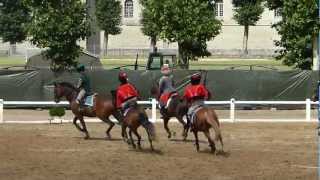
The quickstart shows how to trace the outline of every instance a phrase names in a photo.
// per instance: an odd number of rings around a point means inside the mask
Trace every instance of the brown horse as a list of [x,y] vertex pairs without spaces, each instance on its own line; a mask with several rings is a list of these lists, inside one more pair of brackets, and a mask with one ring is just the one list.
[[199,151],[199,148],[198,131],[202,131],[207,138],[209,143],[209,146],[211,147],[211,151],[213,154],[216,150],[215,144],[213,139],[211,138],[209,129],[212,127],[214,129],[215,133],[215,139],[216,141],[220,141],[222,148],[222,152],[223,150],[223,144],[219,121],[217,116],[214,110],[207,107],[202,107],[196,112],[194,121],[191,126],[191,131],[193,131],[195,138],[195,143],[197,151]]
[[[108,124],[109,124],[109,127],[106,132],[107,138],[111,138],[110,132],[113,127],[115,124],[109,118],[110,115],[113,115],[120,123],[121,121],[121,114],[118,112],[113,104],[112,100],[109,100],[101,96],[95,94],[94,101],[93,105],[94,104],[92,108],[87,107],[83,108],[80,111],[79,106],[80,105],[76,103],[76,98],[79,91],[77,88],[75,88],[72,84],[65,82],[61,82],[63,83],[54,83],[54,94],[55,102],[59,102],[62,97],[65,97],[68,102],[69,102],[70,106],[71,109],[75,117],[73,119],[73,123],[76,127],[80,131],[85,133],[85,139],[88,139],[90,137],[88,132],[86,126],[84,119],[84,116],[91,117],[97,117]],[[82,126],[81,128],[77,121],[78,120],[79,120]]]
[[[131,144],[135,149],[136,147],[132,135],[132,133],[136,136],[138,141],[137,142],[138,148],[141,149],[141,137],[138,133],[137,129],[142,125],[145,129],[147,133],[150,146],[152,151],[154,150],[152,142],[156,137],[155,129],[154,125],[150,122],[148,117],[144,109],[138,106],[139,105],[135,102],[131,102],[129,106],[131,106],[125,111],[127,111],[125,115],[124,116],[122,124],[122,136],[124,140],[127,140],[128,144]],[[115,91],[111,91],[113,97],[113,101],[115,105],[116,103],[116,93]],[[126,129],[129,128],[129,133],[130,141],[128,141],[127,137],[127,133]]]
[[[182,137],[183,135],[184,141],[187,137],[188,127],[186,123],[184,122],[183,117],[187,114],[188,108],[187,103],[184,102],[179,99],[181,98],[177,95],[172,97],[166,112],[160,112],[162,116],[164,124],[164,127],[167,132],[168,136],[168,138],[171,138],[172,134],[168,126],[168,123],[171,118],[174,117],[182,124],[184,129],[183,130]],[[160,94],[158,85],[154,85],[151,89],[151,93],[159,102]]]

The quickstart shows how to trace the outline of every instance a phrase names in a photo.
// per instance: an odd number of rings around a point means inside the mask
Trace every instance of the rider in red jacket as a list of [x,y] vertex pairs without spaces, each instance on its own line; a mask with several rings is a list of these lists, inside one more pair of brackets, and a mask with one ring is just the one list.
[[192,122],[193,121],[192,117],[196,110],[200,107],[204,105],[204,101],[210,99],[211,94],[206,88],[203,84],[200,84],[201,79],[201,75],[200,73],[196,73],[191,76],[191,85],[188,85],[185,90],[183,98],[188,102],[189,107],[187,115],[188,119],[188,122]]
[[116,106],[117,108],[121,108],[124,111],[133,105],[136,105],[137,97],[138,99],[139,94],[137,90],[133,85],[128,82],[128,78],[126,73],[124,72],[120,72],[118,76],[118,78],[120,82],[121,83],[117,89],[116,94]]

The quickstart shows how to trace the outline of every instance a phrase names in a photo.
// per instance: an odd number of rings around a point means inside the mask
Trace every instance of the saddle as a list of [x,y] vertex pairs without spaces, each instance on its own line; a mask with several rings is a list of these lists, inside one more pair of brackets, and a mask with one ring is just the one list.
[[179,95],[177,92],[171,92],[173,93],[169,93],[165,95],[162,95],[160,98],[161,103],[163,104],[165,109],[167,109],[170,104],[171,101],[173,97],[175,97]]

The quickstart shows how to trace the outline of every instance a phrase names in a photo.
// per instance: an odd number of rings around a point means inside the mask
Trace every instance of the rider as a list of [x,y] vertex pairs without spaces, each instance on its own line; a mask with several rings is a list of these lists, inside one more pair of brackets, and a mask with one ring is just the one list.
[[163,114],[166,110],[168,107],[170,97],[175,93],[176,93],[176,89],[174,87],[173,77],[169,75],[171,75],[171,70],[169,66],[169,64],[163,64],[162,68],[161,69],[162,76],[159,81],[160,101],[159,100],[160,110],[161,114]]
[[121,109],[124,116],[126,115],[126,110],[132,106],[133,106],[137,105],[137,102],[139,94],[136,88],[131,84],[128,81],[127,73],[124,72],[120,72],[118,76],[118,78],[121,84],[118,87],[116,93],[116,107],[119,109]]
[[187,101],[189,109],[188,110],[187,116],[188,121],[188,125],[193,121],[192,117],[197,109],[202,106],[204,105],[204,101],[210,99],[211,94],[206,88],[203,84],[200,83],[201,79],[201,75],[200,73],[196,73],[191,76],[191,85],[188,85],[185,90],[183,98]]
[[80,77],[77,86],[77,88],[80,90],[76,99],[77,104],[82,104],[83,100],[84,97],[90,95],[92,93],[91,89],[91,85],[89,76],[85,73],[85,66],[82,64],[81,64],[77,66],[76,70],[80,73]]

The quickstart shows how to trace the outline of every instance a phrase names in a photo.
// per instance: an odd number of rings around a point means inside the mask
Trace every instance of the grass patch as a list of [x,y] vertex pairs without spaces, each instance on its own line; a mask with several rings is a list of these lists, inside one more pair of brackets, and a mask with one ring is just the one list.
[[5,67],[10,66],[14,66],[25,65],[25,61],[26,62],[24,58],[25,57],[0,57],[0,66]]

